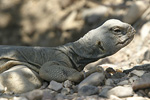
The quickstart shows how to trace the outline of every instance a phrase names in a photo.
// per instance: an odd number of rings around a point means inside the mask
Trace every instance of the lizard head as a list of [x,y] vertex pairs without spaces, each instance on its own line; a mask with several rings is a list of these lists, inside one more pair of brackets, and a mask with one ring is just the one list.
[[82,57],[87,58],[102,58],[111,55],[115,53],[125,46],[131,42],[134,36],[135,32],[134,28],[130,25],[126,23],[120,21],[120,20],[115,19],[111,19],[107,21],[104,24],[97,28],[90,31],[81,38],[78,41],[74,42],[74,51],[79,55]]
[[[107,21],[101,26],[96,29],[95,30],[95,31],[99,31],[100,32],[95,32],[95,33],[97,37],[99,33],[100,34],[98,38],[95,40],[97,40],[97,44],[103,52],[105,52],[111,55],[112,54],[116,53],[119,50],[124,47],[132,41],[134,37],[135,31],[133,27],[129,24],[122,22],[119,20],[115,19],[111,19]],[[95,38],[94,36],[93,39]]]

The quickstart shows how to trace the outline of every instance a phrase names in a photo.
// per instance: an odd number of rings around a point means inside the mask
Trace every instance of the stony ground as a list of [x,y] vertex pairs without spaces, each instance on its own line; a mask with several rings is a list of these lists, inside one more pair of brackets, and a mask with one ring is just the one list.
[[[88,1],[82,0],[78,1],[72,0],[65,0],[62,3],[61,0],[37,0],[25,1],[15,0],[8,2],[5,0],[1,0],[0,5],[5,4],[5,6],[0,6],[1,12],[0,17],[6,20],[0,21],[0,40],[1,44],[24,45],[35,45],[48,46],[59,45],[77,39],[89,30],[99,25],[106,20],[110,18],[117,18],[129,23],[137,30],[134,40],[127,46],[121,50],[117,53],[107,58],[101,59],[96,62],[92,63],[96,66],[101,66],[105,71],[93,73],[89,76],[79,83],[73,83],[68,80],[62,83],[54,82],[56,81],[47,82],[43,82],[43,86],[39,89],[27,93],[21,94],[9,94],[5,93],[0,95],[0,100],[149,100],[150,98],[150,33],[150,11],[149,0],[136,1],[128,0],[116,0],[116,2],[113,0],[107,0],[109,1],[101,0],[102,1],[94,0],[93,1],[87,0]],[[11,19],[17,16],[16,7],[20,7],[19,15],[21,15],[17,21]],[[86,71],[90,66],[90,63],[84,70]],[[57,4],[52,8],[50,4]],[[17,41],[15,37],[21,37]],[[13,37],[9,36],[11,31]],[[15,9],[10,10],[12,6]],[[53,16],[54,17],[50,17],[49,13]],[[54,12],[53,8],[57,8]],[[59,17],[57,13],[55,12],[59,12]],[[28,8],[29,10],[24,10]],[[5,19],[7,18],[10,20]],[[14,31],[10,30],[13,29]]]

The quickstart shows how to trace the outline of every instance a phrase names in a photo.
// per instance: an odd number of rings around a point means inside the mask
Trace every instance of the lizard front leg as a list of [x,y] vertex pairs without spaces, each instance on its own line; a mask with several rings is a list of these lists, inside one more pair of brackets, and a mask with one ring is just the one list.
[[46,63],[41,67],[41,68],[39,72],[40,77],[45,80],[49,81],[54,80],[58,82],[64,82],[65,80],[69,80],[73,82],[77,82],[77,83],[81,81],[86,77],[95,72],[100,72],[104,70],[99,66],[96,66],[92,68],[92,69],[87,72],[82,71],[80,72],[75,69],[64,66],[55,61],[50,61]]
[[72,68],[67,67],[62,65],[58,62],[54,61],[50,61],[42,65],[41,70],[40,68],[39,74],[42,79],[49,81],[54,80],[58,82],[64,82],[65,80],[69,80],[73,82],[80,82],[84,77],[84,73],[82,72],[80,72]]

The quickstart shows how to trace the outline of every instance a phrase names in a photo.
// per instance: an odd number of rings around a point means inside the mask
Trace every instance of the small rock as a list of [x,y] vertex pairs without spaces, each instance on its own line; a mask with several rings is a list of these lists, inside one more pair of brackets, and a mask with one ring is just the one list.
[[110,100],[122,100],[122,99],[114,95],[111,95],[110,98]]
[[115,87],[108,91],[107,97],[111,97],[109,96],[114,95],[120,97],[126,97],[134,95],[133,94],[133,90],[131,86],[118,86],[116,87]]
[[116,79],[121,78],[127,75],[125,73],[117,72],[113,74],[111,78],[118,78]]
[[107,98],[107,92],[114,87],[109,86],[104,86],[101,90],[99,94],[100,98],[101,97]]
[[0,98],[0,100],[9,100],[6,98]]
[[128,100],[149,100],[143,97],[129,97],[125,99]]
[[137,76],[136,76],[134,76],[130,78],[129,81],[132,85],[139,77]]
[[58,82],[52,80],[49,85],[48,88],[52,89],[53,90],[57,91],[61,90],[63,86],[62,83],[58,83]]
[[114,81],[112,79],[108,79],[105,81],[105,85],[109,86],[113,86],[114,85]]
[[56,94],[54,91],[48,89],[44,90],[44,91],[43,95],[42,100],[54,100],[54,97]]
[[[140,33],[142,40],[143,41],[144,41],[146,37],[150,34],[150,27],[149,29],[150,25],[150,21],[149,21],[143,25],[141,29]],[[150,60],[150,54],[148,53],[149,56],[146,56],[144,60]]]
[[144,97],[142,96],[146,96],[146,94],[144,90],[139,90],[135,93],[137,94],[139,94],[137,95]]
[[150,79],[149,75],[150,77],[150,72],[148,73],[147,73],[142,76],[140,77],[142,78],[137,79],[133,84],[133,89],[135,90],[140,89],[149,88],[150,86]]
[[0,83],[0,94],[5,92],[5,90],[6,90],[4,86]]
[[148,92],[148,97],[150,97],[150,92]]
[[72,91],[68,88],[64,88],[61,90],[61,94],[66,95],[67,95]]
[[27,98],[23,97],[13,97],[13,100],[29,100]]
[[99,89],[95,86],[89,85],[85,85],[87,86],[84,86],[78,90],[78,94],[81,95],[88,96],[93,95],[97,93],[98,93]]
[[22,94],[23,98],[24,96],[27,97],[27,99],[32,100],[42,100],[43,92],[42,90],[33,90],[33,91],[26,93]]
[[82,81],[80,83],[78,86],[78,90],[79,89],[84,86],[86,85],[90,85],[97,86],[101,84],[99,83],[102,83],[105,77],[105,74],[104,73],[96,72],[90,75]]
[[60,93],[58,95],[57,93],[56,100],[64,100],[65,98],[65,96]]
[[127,85],[129,84],[129,81],[127,80],[125,80],[120,82],[116,85],[122,85],[120,86]]
[[132,70],[134,71],[130,72],[130,74],[133,74],[138,76],[142,76],[145,72],[146,71],[138,70]]
[[64,87],[67,88],[71,88],[72,86],[72,82],[68,80],[66,80],[63,84]]

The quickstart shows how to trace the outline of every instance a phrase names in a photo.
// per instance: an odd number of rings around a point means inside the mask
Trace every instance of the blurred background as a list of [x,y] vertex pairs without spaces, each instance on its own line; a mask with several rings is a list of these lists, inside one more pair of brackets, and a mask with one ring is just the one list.
[[[111,18],[116,18],[128,23],[132,24],[136,29],[138,34],[144,31],[143,36],[144,37],[148,36],[144,34],[150,33],[150,0],[0,0],[0,45],[14,45],[37,46],[56,46],[60,45],[77,40],[78,39],[90,30],[99,26],[105,21]],[[146,28],[143,29],[141,28],[145,25]]]

